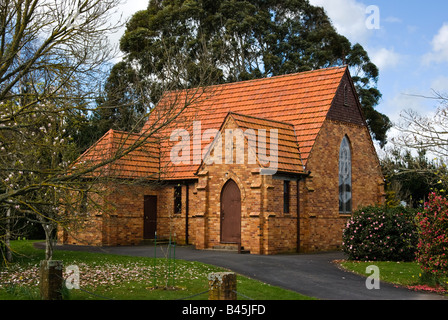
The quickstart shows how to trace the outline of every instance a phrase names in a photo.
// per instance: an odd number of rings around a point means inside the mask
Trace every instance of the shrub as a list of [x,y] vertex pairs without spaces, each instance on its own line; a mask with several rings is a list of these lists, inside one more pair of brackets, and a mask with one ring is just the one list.
[[417,259],[421,266],[423,271],[437,277],[444,276],[448,276],[448,200],[441,196],[431,193],[428,200],[425,204],[424,211],[417,213],[417,220],[419,227],[419,239],[417,255]]
[[347,222],[346,227],[343,232],[343,250],[348,256],[349,260],[372,261],[411,261],[415,260],[415,255],[418,238],[418,233],[415,221],[415,213],[412,209],[408,209],[401,207],[393,208],[375,207],[371,206],[357,211],[353,215]]

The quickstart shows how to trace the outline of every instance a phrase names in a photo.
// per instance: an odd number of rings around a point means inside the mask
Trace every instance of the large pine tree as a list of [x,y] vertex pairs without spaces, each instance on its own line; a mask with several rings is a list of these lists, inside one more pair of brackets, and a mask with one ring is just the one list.
[[386,144],[386,134],[391,125],[390,120],[374,109],[382,95],[376,87],[379,74],[378,68],[371,62],[367,53],[360,44],[352,45],[347,38],[337,33],[323,8],[313,6],[306,0],[150,0],[147,10],[136,12],[128,23],[126,31],[120,42],[120,48],[125,54],[124,60],[113,67],[106,88],[106,97],[103,103],[105,115],[97,114],[97,121],[107,118],[108,124],[121,129],[131,129],[135,123],[123,123],[130,119],[130,109],[136,115],[145,110],[142,106],[142,91],[137,88],[145,88],[145,103],[156,103],[166,88],[174,89],[202,85],[204,72],[209,76],[209,84],[218,84],[279,75],[341,65],[349,65],[372,136],[382,144]]

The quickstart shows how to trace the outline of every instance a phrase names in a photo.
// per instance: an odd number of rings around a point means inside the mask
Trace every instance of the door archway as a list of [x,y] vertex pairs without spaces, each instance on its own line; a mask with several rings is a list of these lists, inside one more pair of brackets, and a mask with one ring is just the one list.
[[239,188],[233,180],[229,180],[223,187],[221,193],[221,213],[220,217],[221,221],[221,243],[240,243],[241,239],[241,193]]

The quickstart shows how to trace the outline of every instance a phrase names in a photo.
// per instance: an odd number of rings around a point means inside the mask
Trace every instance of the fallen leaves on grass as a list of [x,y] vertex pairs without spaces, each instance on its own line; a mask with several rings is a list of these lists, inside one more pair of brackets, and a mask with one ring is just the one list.
[[[160,262],[156,265],[148,265],[147,263],[133,262],[124,264],[118,263],[94,263],[88,264],[81,262],[75,262],[70,265],[76,265],[79,269],[79,273],[80,286],[92,289],[99,287],[113,287],[134,282],[151,284],[155,277],[158,281],[174,277],[176,281],[182,282],[188,280],[207,279],[207,274],[214,270],[202,266],[200,267],[194,264],[180,264],[168,266],[166,262]],[[39,266],[33,265],[27,265],[23,266],[17,265],[9,269],[0,271],[0,288],[10,285],[35,286],[39,284]],[[63,276],[64,279],[72,273],[66,273],[64,269]]]

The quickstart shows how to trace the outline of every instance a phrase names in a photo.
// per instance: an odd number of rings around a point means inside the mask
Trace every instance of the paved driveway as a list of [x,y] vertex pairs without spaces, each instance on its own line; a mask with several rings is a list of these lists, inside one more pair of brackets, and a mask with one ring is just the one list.
[[[343,254],[338,252],[331,253],[264,256],[205,250],[196,250],[192,247],[184,247],[178,246],[176,250],[176,259],[201,262],[227,268],[237,273],[277,286],[292,290],[308,296],[329,300],[438,300],[447,299],[439,295],[416,292],[403,288],[399,288],[380,281],[380,289],[367,290],[366,285],[366,278],[341,270],[331,261],[344,258]],[[154,257],[154,246],[119,247],[97,248],[88,247],[63,246],[56,249],[84,250],[134,256]],[[164,251],[159,249],[167,248],[158,246],[157,258],[164,257]]]

